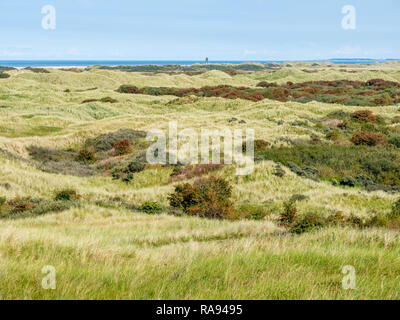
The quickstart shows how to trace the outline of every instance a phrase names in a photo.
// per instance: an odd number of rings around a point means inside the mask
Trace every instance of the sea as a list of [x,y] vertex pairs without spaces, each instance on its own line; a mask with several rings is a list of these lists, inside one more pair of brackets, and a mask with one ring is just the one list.
[[[198,63],[205,63],[205,60],[200,61],[192,60],[0,60],[0,66],[20,68],[31,67],[84,67],[92,65],[113,66],[117,66],[124,65],[128,66],[147,65],[192,65]],[[335,64],[348,64],[371,63],[381,63],[387,61],[397,61],[397,59],[330,59],[324,60],[297,61],[293,60],[289,61],[280,60],[270,61],[228,61],[230,60],[222,61],[210,61],[208,62],[217,64],[224,63],[237,64],[253,62],[254,63],[271,63],[294,62],[329,62]]]

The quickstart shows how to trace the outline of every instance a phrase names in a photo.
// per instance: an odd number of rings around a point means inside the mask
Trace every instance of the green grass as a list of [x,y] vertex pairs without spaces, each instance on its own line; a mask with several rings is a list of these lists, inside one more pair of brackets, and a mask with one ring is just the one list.
[[[278,216],[286,202],[296,193],[307,197],[296,205],[300,216],[310,211],[325,214],[341,211],[345,216],[368,217],[373,214],[388,215],[398,195],[381,191],[369,192],[363,189],[335,186],[327,179],[318,182],[298,176],[283,166],[284,177],[274,175],[277,160],[284,162],[290,158],[301,159],[301,153],[279,153],[278,147],[292,147],[291,141],[309,141],[312,134],[325,141],[325,131],[314,122],[338,111],[353,112],[363,108],[337,104],[284,102],[265,100],[258,102],[201,97],[188,102],[168,96],[128,95],[115,92],[120,86],[127,83],[143,87],[198,87],[223,84],[254,87],[260,80],[279,83],[345,79],[365,81],[374,78],[400,82],[400,65],[389,62],[378,66],[351,66],[357,73],[346,73],[322,64],[317,69],[303,62],[274,72],[262,71],[231,76],[224,72],[215,70],[196,75],[170,74],[147,75],[135,72],[95,69],[78,73],[53,70],[48,73],[34,73],[27,70],[8,70],[11,77],[0,81],[0,196],[10,199],[17,197],[53,199],[55,192],[64,189],[75,189],[80,196],[80,205],[61,212],[50,212],[43,216],[0,220],[0,294],[3,299],[400,299],[399,231],[386,229],[326,228],[299,235],[292,235],[278,225]],[[82,177],[42,172],[34,165],[27,149],[31,145],[60,150],[78,150],[88,138],[125,128],[144,131],[156,128],[166,130],[170,121],[177,121],[179,130],[190,127],[199,132],[203,129],[255,129],[256,139],[267,140],[275,149],[262,153],[265,157],[256,163],[254,172],[248,176],[234,176],[235,166],[226,166],[214,173],[232,183],[234,206],[255,220],[221,221],[174,215],[168,209],[167,197],[174,189],[175,184],[170,182],[171,167],[156,166],[135,174],[130,183],[112,179],[109,175]],[[387,130],[397,130],[398,125],[390,122],[399,114],[399,106],[390,105],[373,108],[374,114],[383,118]],[[42,268],[47,265],[55,266],[57,273],[57,290],[45,290],[41,288]],[[109,199],[116,198],[138,207],[147,202],[157,202],[164,210],[158,215],[148,215]],[[342,289],[342,268],[348,264],[356,268],[357,290]],[[85,99],[115,98],[118,103],[97,102],[82,104]],[[319,72],[309,73],[301,70],[311,68]],[[352,160],[357,158],[356,150],[351,150]],[[330,151],[349,148],[348,144]]]

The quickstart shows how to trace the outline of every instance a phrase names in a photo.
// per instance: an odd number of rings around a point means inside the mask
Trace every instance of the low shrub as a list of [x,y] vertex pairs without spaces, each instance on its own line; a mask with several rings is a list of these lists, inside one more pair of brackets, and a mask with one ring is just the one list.
[[391,212],[389,216],[389,218],[400,219],[400,199],[399,199],[393,204]]
[[289,230],[291,233],[300,234],[314,230],[314,229],[323,227],[326,223],[322,216],[318,214],[314,213],[307,213],[294,221],[291,225]]
[[400,134],[397,134],[392,136],[388,139],[388,143],[394,145],[398,148],[400,148]]
[[361,187],[367,188],[375,184],[373,180],[368,176],[364,174],[360,174],[356,176],[355,180],[357,184],[358,185],[363,186]]
[[80,197],[74,189],[64,189],[59,191],[55,194],[54,200],[59,201],[69,201],[76,200]]
[[171,182],[186,180],[189,180],[195,177],[199,177],[210,173],[218,170],[222,168],[222,164],[214,164],[210,163],[208,164],[199,164],[193,165],[189,164],[183,167],[184,166],[175,166],[171,176],[172,177]]
[[137,159],[135,160],[130,162],[127,167],[127,172],[131,173],[135,173],[142,172],[145,168],[146,164],[144,162]]
[[28,67],[24,69],[27,70],[28,70],[35,73],[49,73],[51,72],[44,68],[36,68],[32,67]]
[[310,197],[305,195],[299,194],[295,194],[290,198],[290,202],[296,203],[294,202],[299,202],[307,200],[311,199],[310,198]]
[[319,170],[316,168],[312,166],[305,166],[301,167],[296,164],[292,162],[288,162],[286,165],[290,170],[299,176],[314,180],[315,180],[318,178],[319,174]]
[[107,134],[102,134],[94,138],[90,138],[85,141],[85,146],[89,147],[93,147],[97,151],[108,151],[112,149],[117,142],[123,140],[127,139],[133,144],[138,140],[146,137],[146,132],[129,129],[119,129],[118,131],[106,133]]
[[352,118],[362,122],[375,122],[377,121],[377,117],[375,116],[371,110],[360,110],[358,111],[357,111],[352,114],[351,115]]
[[116,103],[119,101],[115,99],[110,97],[105,97],[101,99],[100,98],[100,102],[107,103]]
[[279,218],[281,224],[287,226],[291,224],[296,220],[297,216],[297,209],[294,201],[288,201],[284,203],[284,209]]
[[228,182],[223,179],[212,176],[208,178],[201,178],[197,180],[192,184],[187,183],[179,185],[175,187],[175,192],[169,195],[168,199],[171,207],[181,209],[187,214],[201,217],[221,219],[234,217],[234,213],[230,199],[232,191],[232,188]]
[[23,198],[17,197],[0,206],[0,219],[14,219],[30,217],[42,215],[48,213],[55,213],[64,211],[69,209],[74,206],[78,206],[80,202],[73,201],[59,200],[55,200],[33,199],[27,197]]
[[156,202],[147,201],[138,208],[139,210],[144,212],[148,214],[156,214],[162,211],[162,207]]
[[245,203],[239,205],[235,207],[235,217],[244,219],[253,220],[263,220],[268,214],[268,212],[265,206],[266,205],[261,204],[249,203]]
[[92,162],[96,161],[96,156],[95,151],[93,147],[84,147],[78,151],[77,158],[76,156],[77,161],[86,162]]
[[271,87],[275,87],[279,86],[275,83],[265,82],[267,81],[263,81],[261,82],[260,82],[255,86],[260,87],[268,88]]
[[0,207],[2,207],[7,201],[6,197],[0,197]]
[[100,101],[97,99],[86,99],[81,102],[81,104],[83,104],[95,102]]
[[332,130],[330,130],[325,136],[326,139],[329,140],[336,141],[340,139],[341,135],[340,131],[336,129]]
[[129,153],[132,152],[132,145],[130,141],[131,140],[125,139],[120,141],[119,141],[114,144],[114,148],[116,156],[117,155],[124,155]]
[[10,75],[6,73],[0,72],[0,79],[5,79],[10,77]]
[[276,165],[273,172],[274,175],[281,178],[285,176],[286,172],[285,171],[280,165]]
[[354,133],[351,138],[350,141],[355,145],[363,145],[372,146],[383,145],[387,143],[387,138],[383,135],[381,134],[377,134],[372,132],[360,131],[361,132]]
[[356,179],[355,179],[352,177],[346,176],[348,177],[343,177],[340,182],[340,185],[344,186],[355,187],[357,183]]

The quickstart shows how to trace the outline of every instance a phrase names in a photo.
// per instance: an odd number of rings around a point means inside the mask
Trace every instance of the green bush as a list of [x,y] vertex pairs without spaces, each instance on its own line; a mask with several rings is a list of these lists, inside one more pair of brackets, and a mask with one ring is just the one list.
[[397,134],[392,136],[388,139],[388,143],[394,145],[398,148],[400,148],[400,134]]
[[235,207],[235,217],[244,219],[253,220],[263,220],[268,214],[267,208],[262,204],[249,203],[245,203],[239,205]]
[[293,223],[296,220],[297,216],[297,209],[295,205],[295,202],[291,201],[288,201],[284,203],[284,209],[282,213],[280,215],[280,223],[283,225],[289,225]]
[[117,142],[123,140],[128,139],[133,145],[138,139],[142,139],[146,137],[146,133],[142,131],[137,131],[130,129],[121,129],[115,132],[111,132],[104,134],[102,134],[94,138],[87,139],[84,146],[90,147],[90,146],[94,147],[96,151],[108,151],[112,149]]
[[389,218],[399,219],[400,217],[400,199],[399,199],[393,204],[391,214],[390,213]]
[[75,158],[79,161],[84,162],[92,162],[96,161],[96,156],[95,151],[93,147],[84,147],[78,151],[77,158]]
[[175,188],[175,192],[169,195],[168,199],[171,207],[181,209],[188,214],[208,218],[213,218],[222,219],[226,218],[230,219],[235,216],[230,199],[232,192],[232,188],[228,182],[223,179],[212,176],[208,178],[201,178],[197,180],[192,184],[187,183],[178,185]]
[[300,234],[307,232],[308,232],[317,228],[320,228],[326,225],[326,222],[321,215],[314,213],[308,213],[295,220],[294,222],[290,227],[290,231],[291,233]]
[[10,77],[10,75],[6,73],[0,72],[0,79],[5,79]]
[[59,201],[69,201],[76,200],[80,197],[79,196],[75,190],[71,189],[65,189],[58,191],[55,195],[54,200]]
[[127,167],[127,172],[131,173],[135,173],[142,172],[145,168],[146,164],[143,162],[137,159],[135,160],[130,162]]
[[356,179],[355,179],[352,177],[347,176],[343,178],[342,179],[340,183],[340,185],[344,186],[355,187],[357,183]]
[[161,210],[162,212],[162,207],[156,202],[152,202],[148,201],[143,204],[138,208],[139,210],[144,212],[148,214],[155,214],[160,212]]
[[368,176],[364,174],[360,174],[356,176],[355,180],[358,186],[359,185],[363,187],[366,188],[375,184],[373,180]]
[[274,175],[281,178],[285,176],[286,172],[285,171],[280,165],[276,165],[273,172]]
[[107,103],[115,103],[119,102],[117,100],[110,97],[105,97],[101,99],[100,98],[100,102]]
[[341,135],[340,131],[336,129],[332,130],[330,130],[325,136],[326,139],[329,140],[336,141],[340,139]]
[[0,207],[2,207],[7,201],[6,197],[0,197]]

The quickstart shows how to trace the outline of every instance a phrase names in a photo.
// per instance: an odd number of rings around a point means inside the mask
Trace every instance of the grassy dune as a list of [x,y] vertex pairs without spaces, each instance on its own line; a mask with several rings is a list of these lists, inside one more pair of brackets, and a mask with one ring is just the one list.
[[[43,172],[30,163],[27,148],[32,145],[61,149],[78,148],[89,137],[124,128],[147,131],[154,128],[167,129],[169,121],[178,121],[178,129],[191,128],[199,131],[205,128],[255,128],[256,139],[264,139],[276,147],[288,145],[287,139],[308,139],[312,135],[325,139],[313,121],[336,111],[353,112],[361,108],[337,104],[281,102],[266,100],[257,102],[216,98],[201,98],[191,103],[178,103],[176,97],[120,94],[115,89],[124,84],[139,86],[198,87],[223,84],[254,87],[262,80],[280,83],[344,79],[365,81],[374,78],[400,82],[400,65],[389,63],[381,65],[353,66],[354,73],[340,71],[341,67],[319,66],[314,73],[304,72],[310,65],[298,65],[273,72],[256,72],[232,76],[220,71],[210,71],[196,76],[159,74],[154,75],[95,69],[79,73],[53,70],[48,73],[35,73],[25,70],[7,71],[12,77],[0,81],[0,195],[10,199],[17,197],[52,198],[58,189],[73,188],[81,195],[80,206],[62,212],[21,219],[0,219],[0,294],[3,299],[400,299],[399,232],[383,228],[360,229],[348,227],[331,227],[299,235],[290,234],[276,222],[285,202],[294,194],[303,194],[309,199],[298,204],[298,212],[319,211],[339,211],[348,216],[367,217],[373,213],[388,214],[397,195],[381,191],[369,192],[360,188],[345,188],[326,181],[315,181],[298,176],[286,168],[283,179],[274,175],[275,162],[259,160],[252,175],[241,177],[234,176],[234,167],[226,166],[215,174],[227,179],[233,186],[232,199],[236,205],[251,204],[261,206],[269,213],[262,221],[223,221],[171,215],[168,209],[167,195],[173,191],[175,185],[169,182],[171,168],[156,166],[139,173],[128,183],[105,176],[81,177]],[[102,201],[115,197],[140,205],[147,201],[158,201],[165,209],[161,215],[149,215]],[[57,290],[45,290],[40,286],[44,265],[53,265],[57,271]],[[357,290],[342,289],[342,266],[353,265],[357,273]],[[399,106],[391,105],[373,108],[374,114],[389,120],[400,115]],[[101,99],[105,97],[116,99],[117,103],[83,102],[88,99]],[[297,121],[308,125],[297,126]]]

